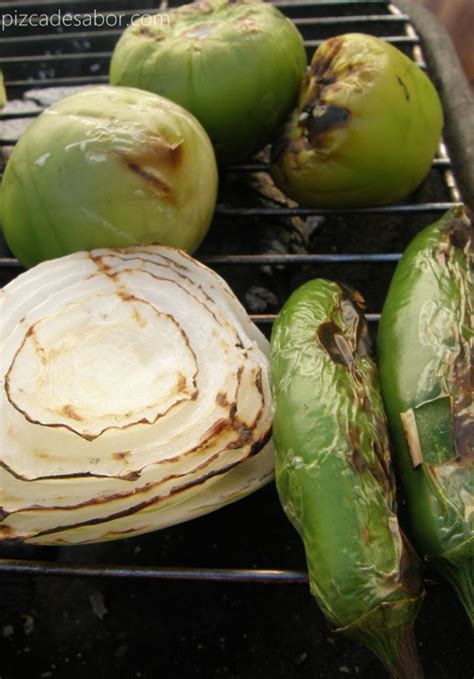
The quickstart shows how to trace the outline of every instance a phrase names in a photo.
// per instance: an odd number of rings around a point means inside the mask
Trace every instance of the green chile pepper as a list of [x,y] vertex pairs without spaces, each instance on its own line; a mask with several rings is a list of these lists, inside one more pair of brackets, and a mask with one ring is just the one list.
[[473,473],[474,445],[473,364],[474,319],[473,252],[474,238],[473,228],[461,209],[457,208],[418,234],[408,247],[397,267],[383,308],[378,336],[378,352],[382,389],[401,479],[407,500],[413,539],[420,553],[452,583],[472,622],[474,615]]
[[305,548],[311,591],[330,624],[338,630],[367,645],[382,661],[393,677],[422,677],[415,647],[412,626],[422,600],[421,582],[416,555],[400,530],[395,512],[395,490],[385,418],[375,365],[370,357],[367,327],[357,306],[362,304],[361,297],[332,282],[318,279],[305,284],[291,295],[275,321],[271,341],[271,376],[275,407],[273,433],[276,452],[276,483],[283,509],[301,536]]

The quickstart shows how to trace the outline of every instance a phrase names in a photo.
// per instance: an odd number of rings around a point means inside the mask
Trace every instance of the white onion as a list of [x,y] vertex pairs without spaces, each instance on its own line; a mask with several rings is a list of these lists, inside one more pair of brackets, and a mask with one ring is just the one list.
[[204,514],[252,492],[273,477],[273,453],[270,440],[272,410],[268,378],[268,344],[226,284],[216,273],[179,251],[161,246],[141,246],[120,250],[102,249],[85,251],[41,264],[13,280],[1,291],[0,514],[0,539],[16,539],[37,544],[69,544],[108,540],[154,530]]

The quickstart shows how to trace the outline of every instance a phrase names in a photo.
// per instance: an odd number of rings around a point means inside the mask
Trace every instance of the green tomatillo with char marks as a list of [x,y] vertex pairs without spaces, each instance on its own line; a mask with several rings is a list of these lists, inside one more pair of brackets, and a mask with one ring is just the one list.
[[377,341],[382,389],[401,479],[406,496],[414,541],[420,553],[449,580],[457,592],[472,622],[474,618],[474,424],[473,381],[474,331],[473,228],[461,208],[455,208],[438,221],[421,231],[409,245],[395,271],[382,312]]
[[114,49],[110,69],[110,84],[136,87],[151,91],[177,102],[195,115],[207,131],[214,145],[219,163],[226,163],[245,159],[269,142],[276,130],[295,105],[300,83],[306,68],[306,55],[302,38],[296,27],[274,5],[256,0],[230,2],[226,0],[204,0],[168,10],[163,14],[136,19],[124,32]]
[[61,100],[44,111],[25,131],[12,152],[3,175],[1,217],[5,238],[13,254],[26,266],[82,250],[100,247],[125,247],[133,245],[162,244],[193,252],[205,237],[215,208],[218,178],[215,156],[208,136],[198,121],[186,110],[165,98],[133,88],[99,86],[84,89]]
[[283,509],[301,536],[305,548],[311,591],[330,624],[337,630],[368,646],[382,661],[393,677],[421,677],[422,673],[415,648],[412,626],[422,600],[422,588],[417,558],[399,527],[395,511],[395,489],[385,417],[375,364],[370,357],[367,326],[358,306],[363,304],[362,298],[336,283],[316,278],[292,293],[277,318],[271,337],[271,377],[275,410],[273,432],[276,455],[276,483]]
[[320,207],[355,207],[384,204],[401,200],[416,188],[428,172],[439,142],[443,120],[442,110],[438,95],[430,80],[416,64],[391,44],[373,36],[355,33],[337,36],[323,42],[314,54],[308,73],[302,85],[298,104],[274,145],[272,172],[275,181],[281,190],[299,203]]

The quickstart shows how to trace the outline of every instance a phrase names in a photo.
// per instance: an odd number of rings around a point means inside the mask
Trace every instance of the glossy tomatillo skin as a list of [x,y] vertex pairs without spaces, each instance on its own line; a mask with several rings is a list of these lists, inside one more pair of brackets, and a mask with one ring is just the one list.
[[380,39],[365,34],[347,34],[325,40],[314,54],[308,74],[303,83],[298,105],[283,130],[280,139],[274,146],[272,174],[277,185],[294,200],[307,205],[325,207],[352,207],[384,204],[400,200],[416,188],[428,172],[439,142],[443,119],[439,98],[431,81],[411,60],[394,47]]
[[453,584],[472,621],[474,616],[473,574],[474,570],[474,430],[473,377],[474,333],[473,228],[459,207],[417,235],[407,248],[395,271],[382,312],[377,342],[382,388],[401,478],[406,496],[414,540],[419,551]]
[[420,676],[411,628],[421,602],[421,587],[416,557],[400,530],[395,512],[395,485],[391,465],[387,430],[376,368],[368,353],[368,337],[365,322],[356,305],[362,300],[335,283],[318,279],[305,284],[291,295],[277,318],[271,338],[271,377],[275,411],[273,430],[276,483],[283,508],[302,538],[305,548],[311,591],[331,625],[371,648],[395,676]]
[[136,20],[122,35],[113,53],[110,70],[110,83],[149,90],[175,101],[193,113],[205,127],[214,145],[219,162],[227,163],[248,157],[270,140],[277,127],[295,104],[300,83],[306,69],[306,56],[301,35],[292,23],[271,4],[256,1],[231,3],[224,0],[210,1],[205,0],[166,11],[165,15]]
[[199,122],[181,107],[157,95],[130,88],[99,86],[85,89],[54,104],[27,128],[14,149],[5,170],[2,186],[2,221],[6,240],[13,253],[26,266],[84,249],[99,247],[123,247],[135,244],[161,243],[193,252],[205,236],[214,210],[217,192],[217,168],[211,143]]

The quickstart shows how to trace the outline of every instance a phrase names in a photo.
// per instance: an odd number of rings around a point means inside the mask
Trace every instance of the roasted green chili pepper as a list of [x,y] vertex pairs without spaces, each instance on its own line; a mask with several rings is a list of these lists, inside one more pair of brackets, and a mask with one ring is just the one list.
[[300,287],[286,302],[275,323],[271,339],[272,351],[271,376],[275,404],[274,439],[276,450],[276,482],[283,509],[300,534],[305,548],[311,591],[331,625],[366,645],[376,653],[394,677],[418,677],[422,675],[415,649],[412,626],[422,600],[417,558],[399,528],[395,511],[395,494],[386,424],[375,365],[369,355],[368,333],[363,317],[356,307],[362,304],[361,298],[335,283],[324,280],[313,280]]
[[449,212],[439,221],[425,229],[413,239],[397,267],[383,308],[378,337],[378,351],[382,388],[401,478],[406,494],[414,541],[418,549],[454,586],[472,622],[474,616],[473,471],[474,447],[473,362],[474,324],[473,248],[474,240],[472,226],[460,208]]

